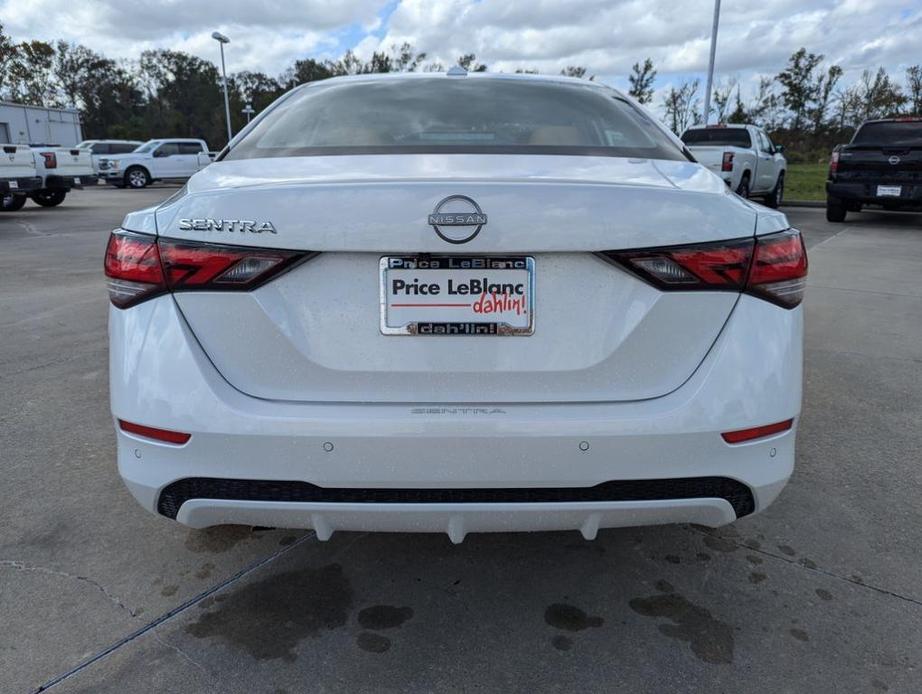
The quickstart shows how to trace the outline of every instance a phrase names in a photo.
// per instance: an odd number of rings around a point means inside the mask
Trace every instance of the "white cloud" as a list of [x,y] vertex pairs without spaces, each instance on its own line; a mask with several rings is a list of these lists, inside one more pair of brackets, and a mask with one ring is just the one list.
[[[134,58],[145,48],[159,47],[186,50],[215,62],[218,52],[210,32],[218,29],[233,39],[227,51],[229,71],[248,69],[277,74],[296,59],[306,57],[334,57],[351,46],[362,56],[407,41],[434,60],[450,66],[462,53],[473,52],[494,71],[529,67],[553,73],[568,65],[583,65],[604,81],[624,87],[631,64],[651,56],[659,72],[658,88],[706,70],[713,0],[691,0],[681,3],[664,0],[401,0],[395,4],[380,0],[166,0],[137,3],[124,0],[101,0],[66,4],[56,0],[0,0],[0,17],[14,39],[63,39],[85,44],[112,57]],[[882,65],[899,78],[906,66],[922,61],[922,0],[774,0],[758,3],[723,3],[717,59],[718,76],[737,76],[743,85],[755,84],[758,74],[776,74],[800,45],[844,66],[847,82],[855,79],[861,70]]]

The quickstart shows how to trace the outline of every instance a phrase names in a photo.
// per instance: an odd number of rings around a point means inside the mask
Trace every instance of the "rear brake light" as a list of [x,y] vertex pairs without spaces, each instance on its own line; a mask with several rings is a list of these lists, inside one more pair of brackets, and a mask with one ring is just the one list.
[[789,419],[784,421],[772,424],[759,426],[746,429],[722,433],[721,436],[728,444],[736,444],[770,436],[790,430],[793,425],[793,419]]
[[829,166],[829,174],[831,175],[836,173],[837,171],[839,160],[839,151],[834,151],[831,156]]
[[807,257],[800,234],[796,229],[759,237],[681,247],[670,247],[625,251],[609,251],[601,253],[603,257],[624,267],[660,289],[668,291],[690,291],[715,290],[747,292],[786,308],[793,308],[802,302],[807,272]]
[[746,292],[764,298],[785,308],[793,308],[802,302],[805,289],[808,266],[807,254],[800,233],[794,230],[759,237],[756,242],[754,255],[748,279]]
[[41,155],[44,159],[44,165],[46,169],[52,169],[57,167],[56,154],[52,152],[42,152]]
[[130,422],[123,420],[118,420],[120,429],[126,432],[147,438],[178,445],[182,445],[188,442],[191,438],[191,434],[151,427]]
[[182,241],[129,232],[114,232],[110,237],[106,254],[105,269],[112,303],[122,309],[168,291],[206,290],[211,291],[246,291],[254,289],[301,261],[314,255],[308,252],[220,245]]
[[722,157],[721,172],[730,172],[733,170],[734,152],[724,152]]

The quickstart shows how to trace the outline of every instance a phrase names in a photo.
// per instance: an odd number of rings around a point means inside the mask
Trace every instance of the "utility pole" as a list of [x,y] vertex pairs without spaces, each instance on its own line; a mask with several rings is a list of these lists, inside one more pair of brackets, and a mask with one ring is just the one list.
[[230,42],[229,38],[216,31],[212,33],[212,38],[219,42],[220,46],[223,87],[225,107],[228,142],[232,139],[231,120],[230,115],[228,91],[225,65],[224,50],[224,45]]
[[704,114],[703,121],[706,126],[709,118],[711,96],[715,63],[716,49],[719,22],[720,8],[720,0],[715,0],[711,38],[709,64],[706,85],[706,90],[704,104]]

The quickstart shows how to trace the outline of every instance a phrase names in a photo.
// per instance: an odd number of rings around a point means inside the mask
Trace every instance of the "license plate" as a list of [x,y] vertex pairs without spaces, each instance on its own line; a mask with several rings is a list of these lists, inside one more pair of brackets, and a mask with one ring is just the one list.
[[380,261],[380,330],[386,335],[467,336],[526,336],[534,333],[534,259],[526,256],[453,256],[384,256]]
[[74,184],[76,185],[80,185],[80,178],[78,177],[74,177]]
[[18,189],[18,182],[16,181],[9,181],[7,186],[11,189]]
[[877,197],[899,197],[901,194],[901,186],[883,186],[879,185],[877,188]]

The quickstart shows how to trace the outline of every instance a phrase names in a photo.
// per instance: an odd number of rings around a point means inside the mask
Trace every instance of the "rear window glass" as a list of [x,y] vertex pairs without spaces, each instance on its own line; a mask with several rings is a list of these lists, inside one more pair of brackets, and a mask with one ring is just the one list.
[[869,123],[862,125],[853,137],[851,144],[856,145],[905,146],[922,146],[922,120],[918,121],[888,122]]
[[752,147],[751,137],[747,129],[741,128],[708,128],[704,129],[694,129],[686,131],[681,138],[684,143],[689,146],[734,146],[744,148]]
[[134,151],[137,146],[136,144],[128,143],[113,143],[109,145],[110,153],[115,154],[128,153]]
[[274,109],[226,155],[225,159],[346,154],[451,153],[493,153],[594,155],[671,159],[685,159],[681,151],[647,115],[613,93],[596,87],[541,81],[439,76],[430,78],[317,83],[301,90]]

